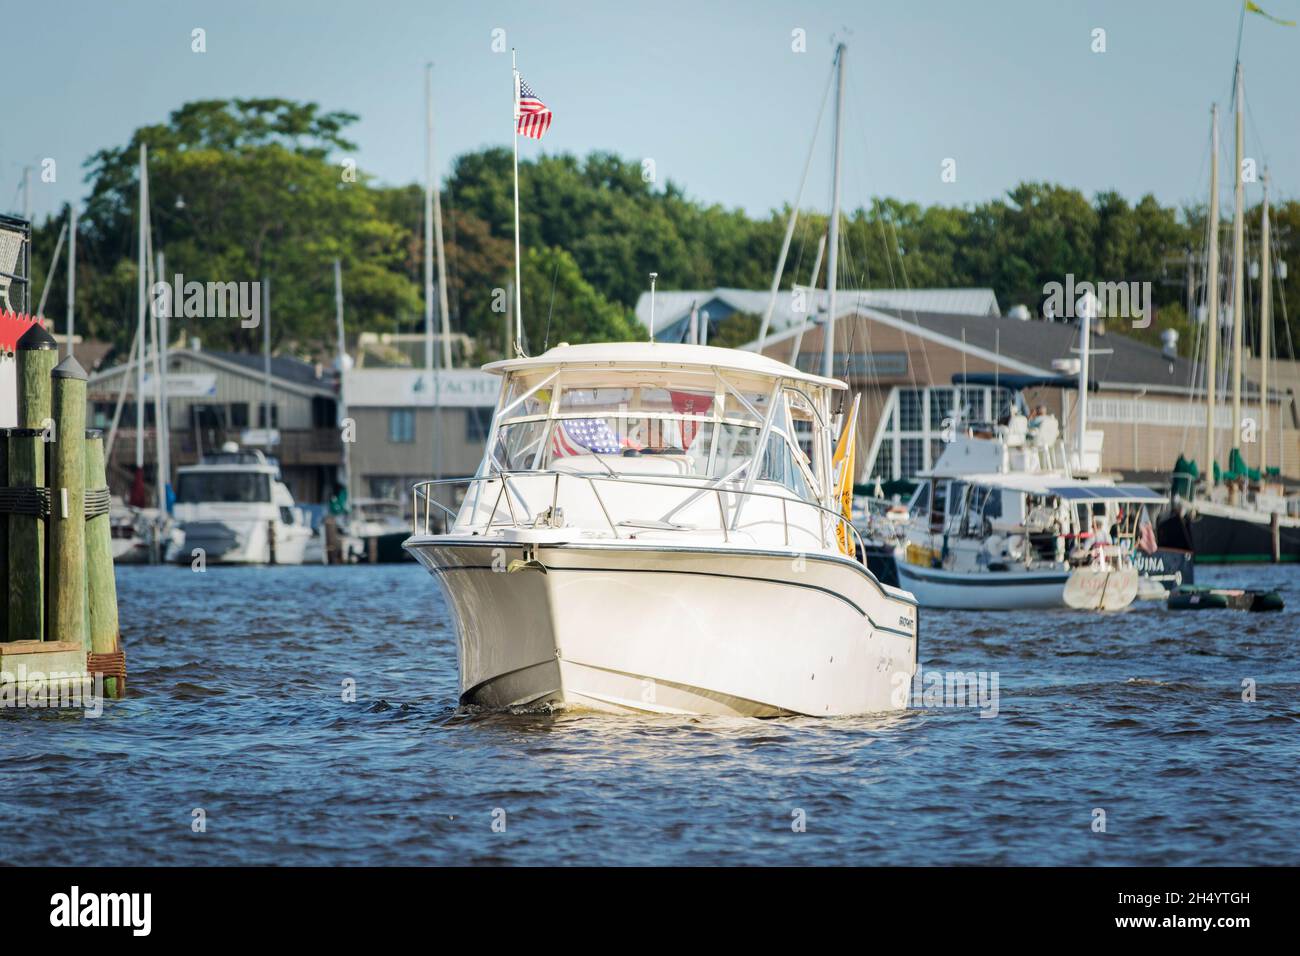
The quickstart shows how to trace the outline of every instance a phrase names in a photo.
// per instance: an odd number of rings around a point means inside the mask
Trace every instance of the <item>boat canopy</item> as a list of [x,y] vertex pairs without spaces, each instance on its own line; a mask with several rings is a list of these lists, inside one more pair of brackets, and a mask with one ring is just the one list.
[[1048,488],[1049,492],[1066,500],[1090,501],[1161,503],[1167,501],[1166,497],[1144,486],[1133,484],[1109,485],[1091,485],[1085,484]]
[[[1000,386],[1016,392],[1032,388],[1044,387],[1068,389],[1078,388],[1078,377],[1064,376],[1044,376],[1024,374],[1012,374],[985,372],[974,373],[954,373],[951,380],[954,386],[966,385],[973,386]],[[1098,391],[1098,383],[1091,379],[1088,386],[1090,391]]]
[[843,390],[848,387],[841,381],[810,374],[759,353],[743,350],[700,345],[654,342],[621,342],[577,345],[561,344],[537,356],[498,361],[484,366],[484,370],[493,373],[530,372],[562,368],[585,368],[625,371],[639,370],[660,372],[678,370],[698,372],[712,370],[768,379],[781,379],[829,389]]

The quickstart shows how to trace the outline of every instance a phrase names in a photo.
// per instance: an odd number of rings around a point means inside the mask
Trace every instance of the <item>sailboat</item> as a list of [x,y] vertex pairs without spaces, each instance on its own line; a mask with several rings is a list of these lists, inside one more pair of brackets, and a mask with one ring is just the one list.
[[[917,665],[917,612],[912,595],[880,583],[854,554],[860,542],[845,512],[851,421],[840,427],[834,410],[847,385],[749,351],[654,341],[652,273],[650,336],[647,342],[559,345],[533,358],[523,354],[522,320],[516,300],[516,356],[484,367],[503,380],[482,463],[473,477],[422,482],[413,491],[414,528],[405,546],[436,580],[455,619],[461,703],[492,707],[572,707],[619,713],[840,716],[902,709]],[[518,263],[517,137],[520,131],[520,78],[515,70],[516,267]],[[839,47],[837,129],[842,115],[843,46]],[[839,156],[836,152],[832,237],[838,215]],[[455,507],[444,504],[450,487],[464,492]]]
[[[1259,469],[1250,469],[1236,443],[1243,433],[1241,412],[1243,331],[1246,320],[1243,175],[1236,174],[1234,191],[1231,376],[1232,443],[1227,470],[1220,470],[1217,460],[1217,355],[1219,344],[1218,162],[1219,158],[1218,106],[1212,109],[1210,208],[1208,230],[1206,359],[1204,475],[1194,463],[1180,457],[1172,479],[1172,504],[1157,526],[1160,545],[1192,549],[1198,563],[1214,563],[1300,561],[1300,497],[1284,495],[1281,484],[1271,481],[1267,464],[1269,340],[1272,322],[1271,309],[1273,277],[1268,182],[1265,174],[1261,227],[1260,348],[1262,372],[1259,393],[1261,419],[1256,433]],[[1234,73],[1236,170],[1241,170],[1243,157],[1244,89],[1242,68],[1239,60]]]

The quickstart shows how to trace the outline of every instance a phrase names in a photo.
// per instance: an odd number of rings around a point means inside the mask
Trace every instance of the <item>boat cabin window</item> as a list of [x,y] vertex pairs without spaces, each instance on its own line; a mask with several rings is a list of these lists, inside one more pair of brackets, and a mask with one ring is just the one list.
[[592,379],[604,373],[608,379],[566,382],[534,375],[531,393],[524,376],[511,376],[490,459],[493,466],[509,471],[558,470],[582,474],[644,476],[743,481],[754,471],[756,481],[779,483],[804,499],[817,499],[814,459],[801,447],[800,425],[804,427],[815,450],[820,421],[811,399],[794,386],[764,393],[748,388],[732,388],[711,374],[674,374],[672,382],[636,380],[656,377],[653,372],[592,372]]
[[199,471],[179,474],[177,496],[178,503],[264,503],[271,501],[270,476],[265,473],[241,471]]
[[909,509],[912,514],[916,516],[920,516],[927,515],[930,510],[931,482],[922,482],[913,498]]
[[978,485],[973,485],[970,489],[962,515],[961,536],[976,536],[982,533],[986,523],[1002,517],[1002,489]]

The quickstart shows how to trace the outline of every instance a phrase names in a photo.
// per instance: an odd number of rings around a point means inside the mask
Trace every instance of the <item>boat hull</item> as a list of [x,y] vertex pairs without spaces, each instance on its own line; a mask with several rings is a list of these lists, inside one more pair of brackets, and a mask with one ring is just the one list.
[[440,583],[456,623],[461,702],[495,708],[555,705],[622,713],[670,713],[771,717],[791,714],[838,716],[904,709],[917,658],[915,606],[882,588],[862,566],[845,558],[772,552],[568,543],[527,545],[472,541],[451,536],[418,536],[405,545]]
[[[1231,563],[1264,563],[1273,561],[1273,533],[1270,514],[1227,513],[1216,514],[1203,507],[1185,515],[1171,510],[1157,523],[1157,539],[1161,547],[1188,548],[1195,554],[1195,562],[1202,564]],[[1300,562],[1300,528],[1292,520],[1279,523],[1279,560],[1283,562]]]
[[259,564],[302,565],[311,531],[303,527],[257,521],[236,522],[230,521],[201,520],[186,522],[181,526],[183,539],[173,546],[169,559],[181,563],[191,563],[195,550],[201,550],[206,564]]
[[921,608],[967,610],[1003,610],[1065,607],[1064,591],[1071,574],[1066,571],[1018,572],[984,571],[976,574],[921,567],[895,559],[900,586],[914,594]]

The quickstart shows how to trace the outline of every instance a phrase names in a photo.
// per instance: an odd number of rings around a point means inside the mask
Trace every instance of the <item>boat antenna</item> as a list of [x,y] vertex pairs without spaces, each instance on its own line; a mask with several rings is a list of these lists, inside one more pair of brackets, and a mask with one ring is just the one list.
[[649,336],[649,341],[652,345],[655,340],[654,338],[655,316],[655,288],[658,272],[652,272],[648,274],[651,280],[650,301]]
[[558,276],[558,269],[561,258],[557,255],[553,274],[552,287],[544,336],[543,352],[548,351],[549,337],[549,331],[551,324],[555,296],[556,284]]

